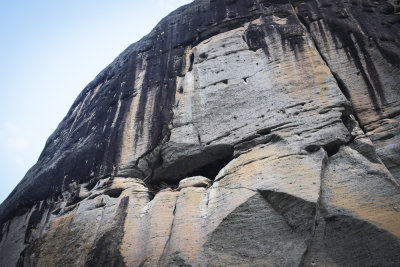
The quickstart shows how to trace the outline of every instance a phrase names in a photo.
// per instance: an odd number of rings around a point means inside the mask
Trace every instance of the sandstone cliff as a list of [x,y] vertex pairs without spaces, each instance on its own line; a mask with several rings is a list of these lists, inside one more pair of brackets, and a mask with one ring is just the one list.
[[38,161],[0,207],[0,266],[224,266],[228,265],[275,266],[400,266],[400,6],[398,0],[295,0],[197,0],[180,8],[161,21],[149,35],[126,49],[83,90],[60,125],[50,137]]

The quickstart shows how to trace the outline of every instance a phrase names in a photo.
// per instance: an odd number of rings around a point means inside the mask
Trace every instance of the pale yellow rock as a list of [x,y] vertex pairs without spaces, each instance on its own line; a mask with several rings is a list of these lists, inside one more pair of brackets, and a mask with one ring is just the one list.
[[181,189],[189,187],[203,187],[207,188],[207,187],[211,186],[212,182],[211,180],[205,177],[201,176],[194,176],[196,177],[192,177],[186,178],[180,181],[179,184],[178,189]]

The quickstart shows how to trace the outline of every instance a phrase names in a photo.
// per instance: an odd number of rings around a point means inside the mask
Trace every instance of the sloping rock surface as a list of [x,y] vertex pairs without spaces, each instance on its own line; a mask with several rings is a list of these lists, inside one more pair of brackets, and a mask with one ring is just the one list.
[[180,8],[161,21],[151,33],[125,50],[84,89],[54,133],[50,136],[38,161],[0,207],[0,266],[332,266],[400,266],[400,5],[398,0],[296,0],[197,0]]

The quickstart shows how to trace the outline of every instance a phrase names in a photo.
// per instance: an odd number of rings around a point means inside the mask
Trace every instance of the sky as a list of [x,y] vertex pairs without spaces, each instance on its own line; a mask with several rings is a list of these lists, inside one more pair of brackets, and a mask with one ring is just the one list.
[[35,164],[48,138],[67,113],[73,102],[83,88],[104,68],[126,48],[148,33],[166,15],[180,6],[192,2],[190,0],[58,0],[0,0],[0,203],[9,195],[31,166]]

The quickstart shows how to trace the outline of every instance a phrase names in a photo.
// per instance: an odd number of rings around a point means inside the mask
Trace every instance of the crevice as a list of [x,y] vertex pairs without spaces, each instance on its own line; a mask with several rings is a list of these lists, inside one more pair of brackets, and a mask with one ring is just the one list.
[[[342,115],[341,119],[343,123],[350,133],[358,126],[359,126],[361,130],[362,130],[365,135],[366,133],[366,129],[363,127],[362,126],[358,120],[357,116],[354,114],[350,114],[352,115]],[[354,120],[349,116],[353,115],[354,119]],[[356,122],[357,124],[357,125],[355,124]]]
[[208,54],[204,52],[200,54],[199,53],[199,58],[203,60],[207,59],[208,58]]
[[[152,182],[149,186],[156,192],[157,192],[163,189],[169,188],[173,190],[178,189],[179,183],[182,179],[190,177],[199,176],[205,177],[213,181],[214,181],[219,172],[231,161],[233,160],[233,155],[229,154],[222,158],[216,159],[205,165],[198,167],[191,171],[190,170],[190,165],[184,175],[177,176],[173,179],[163,180],[159,180]],[[191,161],[188,158],[187,161]]]
[[324,251],[322,254],[317,252],[324,246],[323,242],[325,230],[325,224],[326,226],[325,220],[322,215],[319,209],[319,204],[317,204],[317,208],[313,222],[313,231],[312,235],[310,239],[307,243],[307,248],[303,255],[299,266],[324,266]]
[[92,178],[92,180],[91,178],[85,187],[88,191],[90,191],[95,187],[99,180],[100,179]]
[[210,27],[202,32],[198,33],[198,37],[197,40],[192,43],[193,47],[197,45],[203,41],[221,33],[222,33],[242,27],[246,23],[256,19],[260,17],[261,14],[257,14],[250,16],[246,17],[233,19],[226,21],[221,22],[215,25]]
[[349,141],[345,142],[342,140],[335,140],[329,143],[324,144],[320,145],[316,144],[311,144],[305,147],[304,149],[310,154],[318,152],[322,147],[326,153],[328,157],[331,157],[338,153],[341,147],[349,145],[354,139],[354,137],[351,137]]
[[262,135],[266,135],[271,134],[271,128],[267,128],[263,129],[259,130],[258,129],[257,134]]
[[357,114],[356,112],[352,112],[354,113],[352,114],[357,122],[358,122],[358,125],[365,135],[366,134],[369,132],[367,130],[363,124],[361,120]]
[[244,51],[248,51],[248,49],[246,48],[238,48],[238,49],[230,51],[224,52],[223,54],[219,55],[215,55],[211,57],[208,57],[207,55],[207,60],[210,61],[214,59],[216,59],[220,57],[225,57],[230,55],[237,54]]
[[[323,211],[322,203],[323,183],[325,175],[325,171],[328,161],[327,153],[326,155],[324,152],[321,163],[320,176],[320,184],[318,193],[318,197],[315,208],[315,212],[313,220],[312,230],[312,234],[310,238],[307,243],[307,248],[303,255],[299,266],[309,266],[313,266],[317,264],[318,260],[314,255],[314,248],[316,247],[321,248],[322,244],[320,244],[323,240],[325,229],[325,221],[322,215]],[[316,145],[315,149],[318,147],[318,151],[321,147],[317,146]]]
[[198,176],[203,176],[211,180],[214,180],[217,175],[218,175],[219,171],[227,165],[233,158],[233,156],[229,156],[222,159],[218,160],[217,160],[194,171],[188,174],[187,177]]
[[271,143],[275,143],[280,141],[284,141],[282,137],[276,134],[271,134],[271,129],[267,128],[269,129],[265,129],[257,131],[257,133],[244,139],[234,145],[234,156],[235,158],[244,153],[248,151],[254,147],[258,145],[266,144]]
[[79,196],[79,190],[78,190],[74,192],[73,192],[71,196],[68,200],[66,206],[67,207],[69,207],[75,205],[84,199],[80,197]]
[[313,144],[306,146],[305,149],[307,152],[311,154],[317,152],[321,149],[321,146]]
[[332,75],[336,81],[340,90],[341,90],[346,99],[350,101],[350,94],[348,89],[344,84],[344,83],[336,73],[332,71],[327,60],[323,54],[320,50],[318,44],[312,34],[308,24],[307,24],[303,18],[298,15],[292,3],[292,1],[289,1],[290,4],[294,14],[303,27],[304,27],[312,41],[316,50],[330,71]]
[[[339,88],[348,101],[351,103],[351,96],[349,90],[346,86],[344,82],[339,76],[337,73],[331,70],[327,61],[323,56],[319,49],[319,48],[316,43],[315,46],[322,59],[326,62],[325,63],[330,70],[330,71],[337,83]],[[312,36],[311,38],[313,38]],[[311,33],[310,34],[311,36]]]
[[107,195],[112,198],[119,198],[120,196],[123,191],[123,189],[121,188],[111,188],[113,189],[109,189],[103,192],[105,193],[102,194]]
[[158,187],[162,182],[176,188],[179,181],[185,178],[195,176],[203,176],[213,181],[221,169],[229,162],[233,159],[233,146],[225,144],[206,146],[205,147],[193,144],[182,144],[169,142],[162,148],[161,155],[161,165],[153,171],[153,176],[149,178],[149,186],[154,187]]
[[331,157],[338,153],[338,152],[340,148],[343,144],[333,143],[329,143],[331,144],[328,144],[324,146],[323,147],[326,152],[329,158],[330,157]]
[[197,136],[198,140],[200,146],[202,146],[201,136],[198,132]]
[[[359,137],[364,137],[361,135],[362,136],[355,134],[354,136],[352,133],[351,139],[348,143],[349,147],[355,150],[368,160],[373,163],[376,163],[383,164],[382,160],[380,158],[375,149],[375,146],[371,143],[361,141],[359,142],[358,143],[356,139]],[[342,118],[343,122],[349,131],[351,133],[358,125],[357,121],[351,117],[349,116],[343,116]]]
[[24,248],[20,254],[17,262],[16,267],[24,267],[25,257],[26,251],[28,250],[29,246],[25,248]]
[[172,236],[172,232],[174,227],[176,216],[175,216],[177,205],[177,197],[175,200],[174,206],[172,211],[172,215],[173,217],[169,233],[168,238],[164,246],[163,251],[160,256],[158,264],[161,266],[163,265],[162,263],[164,262],[167,256],[168,248]]
[[51,214],[56,216],[59,215],[59,214],[62,209],[61,207],[58,207],[56,208],[52,210],[51,209]]
[[[162,145],[168,141],[169,137],[169,133],[161,142],[161,144],[149,150],[139,157],[135,162],[130,165],[125,167],[118,170],[116,176],[125,177],[136,177],[142,180],[147,184],[148,181],[153,174],[154,169],[158,167],[162,164],[162,159],[160,153]],[[146,168],[140,167],[142,165]]]
[[[206,85],[202,87],[199,87],[199,89],[205,89],[207,87],[213,86],[218,84],[221,83],[227,84],[228,82],[228,80],[224,79],[225,80],[220,80]],[[257,74],[263,71],[263,69],[261,69],[251,75],[244,78],[242,79],[247,82],[248,78],[254,77]],[[258,63],[257,64],[258,66]]]
[[158,193],[163,190],[172,190],[174,191],[178,189],[179,183],[173,183],[159,182],[161,183],[156,183],[150,184],[150,182],[147,186],[148,191],[149,195],[149,202],[153,200]]
[[305,266],[305,262],[306,256],[307,256],[309,252],[309,248],[310,244],[307,244],[307,246],[303,254],[302,255],[301,259],[298,266],[303,267]]
[[188,60],[190,60],[188,72],[191,72],[193,69],[194,59],[194,55],[192,52],[190,55],[190,59]]
[[220,188],[232,190],[238,190],[243,189],[251,191],[257,193],[258,193],[260,192],[256,189],[254,189],[242,186],[237,186],[233,187],[229,186],[219,186],[218,184],[218,188]]

